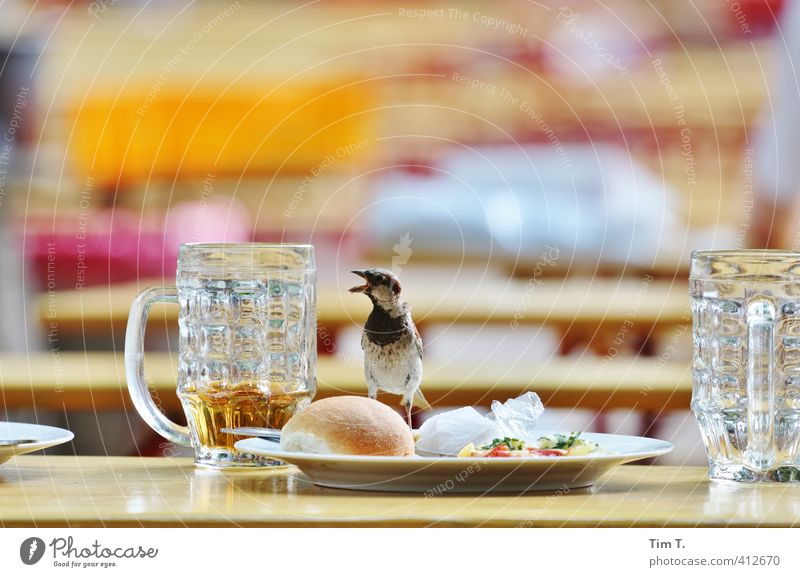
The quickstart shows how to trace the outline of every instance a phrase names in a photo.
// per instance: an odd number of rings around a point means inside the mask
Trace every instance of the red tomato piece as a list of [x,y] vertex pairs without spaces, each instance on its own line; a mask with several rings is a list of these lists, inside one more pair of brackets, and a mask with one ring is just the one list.
[[567,451],[560,449],[541,449],[529,448],[528,450],[532,455],[541,456],[563,456],[567,454]]
[[506,446],[501,445],[493,448],[485,457],[511,457],[512,455]]

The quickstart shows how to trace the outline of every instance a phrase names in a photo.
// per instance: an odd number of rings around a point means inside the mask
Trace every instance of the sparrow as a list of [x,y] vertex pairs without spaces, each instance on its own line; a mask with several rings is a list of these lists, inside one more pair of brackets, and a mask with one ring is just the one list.
[[401,285],[397,276],[387,269],[373,268],[350,271],[366,280],[365,284],[348,289],[352,293],[363,293],[371,300],[373,307],[364,327],[361,344],[364,354],[364,365],[369,397],[375,399],[379,390],[402,395],[401,404],[405,407],[409,426],[411,426],[411,410],[413,405],[425,409],[431,408],[419,389],[423,374],[422,363],[423,343],[413,321],[408,303],[400,301]]

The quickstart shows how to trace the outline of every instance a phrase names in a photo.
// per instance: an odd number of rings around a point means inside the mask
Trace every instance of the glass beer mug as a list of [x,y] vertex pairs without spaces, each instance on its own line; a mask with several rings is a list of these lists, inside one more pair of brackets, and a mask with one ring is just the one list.
[[[140,293],[132,305],[126,333],[125,360],[128,387],[136,409],[153,429],[173,443],[195,447],[196,464],[215,467],[271,465],[274,461],[235,450],[234,444],[240,437],[220,432],[223,427],[257,426],[280,429],[292,415],[310,403],[316,388],[316,347],[315,268],[313,247],[309,245],[222,244],[184,244],[179,249],[176,288],[149,288]],[[156,301],[179,304],[178,394],[186,415],[188,428],[174,423],[159,410],[148,392],[143,362],[145,325],[150,307]]]
[[690,286],[693,316],[693,382],[692,409],[698,421],[707,452],[712,479],[746,482],[800,482],[800,253],[777,251],[695,251],[692,256]]

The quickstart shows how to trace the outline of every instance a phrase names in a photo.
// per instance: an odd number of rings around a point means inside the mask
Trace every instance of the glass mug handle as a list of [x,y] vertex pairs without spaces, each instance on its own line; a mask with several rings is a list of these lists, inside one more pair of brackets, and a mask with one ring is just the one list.
[[748,417],[747,449],[742,458],[748,467],[760,471],[766,471],[774,465],[776,452],[774,440],[775,378],[774,372],[775,360],[775,323],[776,311],[775,304],[769,299],[757,297],[749,302],[746,309],[748,342],[747,375]]
[[125,369],[129,393],[138,412],[150,427],[171,442],[182,445],[191,446],[191,438],[187,427],[178,425],[165,416],[153,401],[145,381],[144,364],[144,338],[147,318],[152,304],[158,302],[178,304],[178,289],[170,287],[147,288],[139,294],[132,304],[127,325],[125,345]]

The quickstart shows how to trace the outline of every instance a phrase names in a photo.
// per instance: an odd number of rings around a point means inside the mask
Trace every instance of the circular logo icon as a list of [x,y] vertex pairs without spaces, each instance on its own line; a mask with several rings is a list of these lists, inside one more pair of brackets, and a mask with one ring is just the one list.
[[20,547],[20,557],[23,563],[27,565],[33,565],[41,560],[45,552],[45,544],[43,540],[37,537],[30,537],[23,541]]

